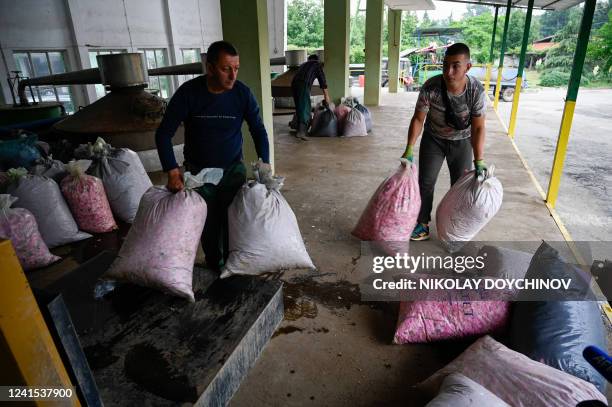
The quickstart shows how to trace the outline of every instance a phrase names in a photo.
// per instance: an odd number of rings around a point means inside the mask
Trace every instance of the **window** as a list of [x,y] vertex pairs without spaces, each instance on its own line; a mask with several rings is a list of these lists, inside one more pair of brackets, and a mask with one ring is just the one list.
[[[13,53],[14,58],[16,65],[22,76],[31,78],[62,73],[66,73],[66,68],[64,52],[54,51],[18,51]],[[34,95],[26,87],[26,94],[30,102],[38,101],[49,102],[61,102],[64,106],[67,113],[74,113],[74,105],[69,86],[60,86],[44,85],[40,86],[32,87]]]
[[[201,61],[200,53],[200,49],[196,48],[194,49],[181,49],[182,64],[186,64],[190,63],[199,62]],[[188,80],[192,79],[198,75],[179,75],[179,85],[183,83]]]
[[[122,53],[126,53],[128,51],[124,49],[110,49],[108,50],[90,50],[88,54],[89,55],[90,65],[91,68],[95,68],[98,67],[97,59],[97,55],[101,55]],[[95,91],[97,99],[98,99],[106,95],[107,92],[102,84],[95,84]]]
[[[169,98],[171,93],[170,82],[170,78],[167,76],[149,76],[149,91],[165,99]],[[151,69],[163,67],[168,65],[166,51],[165,49],[141,49],[144,53],[147,66],[147,69]]]

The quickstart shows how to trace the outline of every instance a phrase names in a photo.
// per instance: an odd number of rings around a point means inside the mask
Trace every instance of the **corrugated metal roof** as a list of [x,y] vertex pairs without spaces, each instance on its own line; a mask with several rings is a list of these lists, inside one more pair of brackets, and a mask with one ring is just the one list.
[[[392,9],[396,9],[412,11],[425,10],[433,10],[436,8],[431,0],[385,0],[385,3]],[[534,0],[534,9],[553,10],[563,10],[583,2],[583,0]],[[507,6],[507,0],[439,0],[443,1],[469,4],[493,5]],[[527,8],[528,0],[513,0],[513,7]]]

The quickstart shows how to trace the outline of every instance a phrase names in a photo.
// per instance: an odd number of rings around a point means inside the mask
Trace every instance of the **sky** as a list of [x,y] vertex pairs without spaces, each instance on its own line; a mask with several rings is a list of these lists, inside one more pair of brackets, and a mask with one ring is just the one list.
[[[448,18],[452,11],[453,20],[459,20],[466,11],[466,4],[446,1],[434,1],[433,2],[436,8],[435,10],[428,10],[427,12],[430,18],[438,20]],[[353,14],[359,0],[351,0],[351,13]],[[417,16],[419,20],[423,18],[424,11],[417,11]],[[361,0],[360,4],[362,9],[365,9],[367,0]],[[541,11],[534,10],[534,15],[538,15],[542,13]],[[504,14],[503,7],[500,10],[500,14]],[[493,7],[491,7],[492,11]]]

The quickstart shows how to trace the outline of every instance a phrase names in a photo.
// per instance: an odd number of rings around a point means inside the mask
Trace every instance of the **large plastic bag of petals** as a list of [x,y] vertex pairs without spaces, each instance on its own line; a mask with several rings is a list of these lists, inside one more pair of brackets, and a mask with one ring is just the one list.
[[344,104],[339,104],[334,110],[335,116],[336,114],[337,122],[338,134],[342,135],[342,134],[344,130],[344,126],[346,119],[346,117],[351,110],[352,109],[348,106]]
[[295,215],[288,203],[280,192],[284,178],[272,176],[269,165],[257,163],[254,170],[257,180],[245,183],[236,195],[228,210],[229,250],[229,257],[222,270],[221,278],[225,278],[235,274],[254,275],[281,269],[304,268],[315,269],[314,265],[306,250]]
[[452,373],[457,372],[462,374],[481,385],[513,407],[540,407],[561,406],[574,407],[585,400],[599,400],[607,405],[606,397],[595,388],[592,384],[539,362],[535,361],[524,355],[510,349],[488,336],[484,336],[478,340],[454,360],[421,383],[417,384],[417,388],[429,395],[434,396],[438,392],[445,377]]
[[549,297],[549,301],[517,301],[513,307],[509,347],[526,355],[533,359],[592,383],[603,393],[607,382],[583,357],[583,350],[591,344],[606,350],[607,344],[607,330],[602,319],[602,315],[597,301],[577,300],[569,294],[570,290],[576,294],[589,286],[588,279],[582,280],[582,270],[564,261],[556,250],[544,241],[534,255],[525,278],[534,278],[568,280],[573,283],[568,290],[561,290],[568,300],[553,300]]
[[436,222],[438,238],[443,242],[449,251],[453,252],[459,250],[465,242],[470,241],[495,215],[501,206],[503,198],[503,189],[501,183],[494,175],[494,167],[492,164],[483,176],[476,176],[474,169],[463,175],[449,190],[439,204],[436,213]]
[[424,407],[511,407],[491,392],[479,384],[465,376],[459,373],[450,373],[442,382],[439,394]]
[[350,137],[367,136],[367,133],[365,119],[362,113],[355,108],[351,108],[345,119],[342,136],[346,137]]
[[10,169],[8,175],[9,181],[8,192],[19,199],[14,206],[26,209],[36,217],[39,231],[47,246],[51,248],[82,240],[91,237],[90,234],[80,231],[74,218],[62,194],[58,185],[53,179],[38,175],[28,175],[24,168]]
[[361,112],[364,117],[366,127],[366,131],[369,132],[372,130],[372,120],[370,111],[355,98],[354,101],[354,108]]
[[102,233],[111,231],[117,228],[103,185],[101,180],[85,173],[91,164],[90,160],[70,161],[66,166],[66,168],[69,174],[61,181],[61,190],[80,229],[92,233]]
[[309,135],[313,137],[334,137],[338,135],[337,124],[337,119],[332,106],[327,106],[320,104],[316,107],[310,130]]
[[394,174],[383,181],[371,198],[352,233],[356,237],[364,241],[373,241],[392,246],[401,242],[408,244],[410,235],[416,224],[421,202],[418,181],[418,170],[416,165],[409,163],[406,159],[401,159],[401,164]]
[[35,175],[39,175],[47,177],[52,179],[59,184],[64,177],[68,174],[65,167],[64,163],[58,160],[53,159],[51,155],[47,158],[42,158],[37,161],[36,164],[29,169],[29,173]]
[[142,286],[154,288],[194,301],[194,295],[192,287],[192,274],[197,251],[207,214],[207,207],[205,201],[193,188],[202,185],[190,185],[186,184],[184,190],[174,193],[168,191],[165,187],[153,186],[143,194],[137,214],[117,257],[103,278],[107,280],[128,281]]
[[11,205],[19,199],[7,194],[0,194],[0,239],[10,239],[21,265],[25,270],[29,270],[46,266],[56,261],[62,259],[50,253],[38,230],[36,220],[32,214],[27,210],[22,208],[11,208]]
[[37,140],[37,135],[30,133],[23,133],[16,138],[7,140],[0,140],[0,169],[4,169],[7,170],[11,168],[23,167],[28,168],[37,160],[41,158],[40,151],[36,146]]
[[128,223],[132,223],[136,215],[141,197],[152,185],[151,181],[138,156],[134,151],[126,148],[113,148],[100,137],[91,147],[92,157],[92,163],[87,173],[101,179],[110,205],[113,212],[118,218]]
[[454,340],[475,337],[490,333],[503,333],[508,325],[510,314],[510,303],[505,301],[494,301],[482,300],[479,292],[475,290],[463,290],[459,292],[450,292],[448,301],[413,301],[401,302],[399,312],[394,342],[398,344],[431,342],[445,340]]

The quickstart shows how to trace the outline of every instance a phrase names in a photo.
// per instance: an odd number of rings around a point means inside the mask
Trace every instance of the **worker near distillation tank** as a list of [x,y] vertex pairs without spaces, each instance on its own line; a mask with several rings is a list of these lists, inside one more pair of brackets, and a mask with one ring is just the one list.
[[243,136],[241,129],[243,121],[247,122],[259,158],[265,163],[269,163],[269,145],[268,136],[260,115],[260,109],[252,92],[245,84],[237,80],[239,68],[239,55],[235,47],[223,40],[211,44],[207,51],[206,74],[187,81],[179,87],[169,102],[164,116],[156,133],[156,144],[163,170],[168,174],[167,188],[174,193],[184,188],[184,180],[174,154],[171,139],[182,121],[185,127],[184,164],[185,170],[197,175],[203,168],[223,168],[223,177],[217,185],[208,184],[196,189],[207,203],[208,211],[202,239],[202,244],[208,267],[218,271],[227,259],[229,252],[227,220],[227,210],[238,190],[246,182],[246,169],[242,161]]
[[308,57],[307,61],[301,65],[292,80],[291,86],[296,112],[294,127],[297,131],[296,136],[300,139],[307,140],[306,133],[310,124],[311,114],[311,90],[315,77],[318,81],[320,87],[323,91],[324,95],[323,105],[329,106],[330,102],[325,75],[323,71],[323,63],[320,62],[318,55],[314,54]]
[[407,144],[403,157],[413,162],[413,147],[424,128],[419,150],[419,186],[421,198],[421,206],[416,226],[411,235],[411,240],[429,240],[429,224],[431,217],[434,189],[444,159],[449,169],[451,186],[467,171],[471,170],[473,161],[477,175],[482,175],[487,169],[484,159],[485,127],[486,97],[483,87],[478,80],[466,74],[472,66],[469,47],[462,43],[456,43],[447,48],[443,63],[443,74],[435,76],[426,81],[420,91],[413,116],[409,127]]

